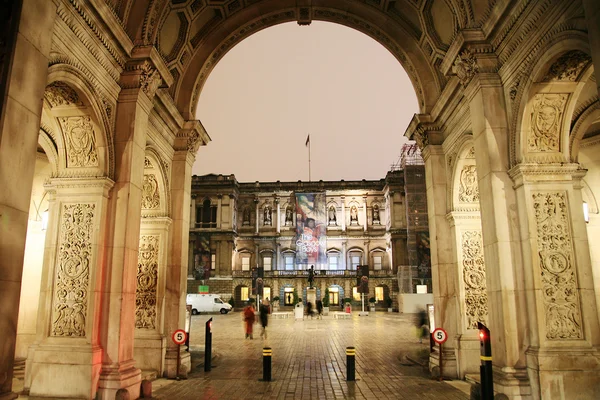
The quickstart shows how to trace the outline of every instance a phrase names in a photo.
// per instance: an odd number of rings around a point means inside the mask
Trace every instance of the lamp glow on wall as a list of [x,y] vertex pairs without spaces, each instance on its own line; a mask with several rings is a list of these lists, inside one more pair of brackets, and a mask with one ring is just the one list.
[[587,202],[583,202],[583,209],[584,219],[586,223],[589,223],[589,208]]
[[41,229],[44,231],[47,230],[48,224],[48,209],[46,209],[42,214],[42,225]]

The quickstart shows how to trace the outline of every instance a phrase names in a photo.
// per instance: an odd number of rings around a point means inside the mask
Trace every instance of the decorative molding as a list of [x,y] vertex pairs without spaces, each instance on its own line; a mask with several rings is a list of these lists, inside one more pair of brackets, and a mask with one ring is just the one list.
[[96,144],[95,133],[92,124],[91,117],[87,116],[78,116],[74,117],[63,117],[58,119],[60,123],[65,138],[67,154],[67,168],[78,167],[95,167],[99,165]]
[[537,249],[539,257],[539,270],[542,286],[541,290],[546,320],[546,339],[554,340],[583,339],[581,309],[579,301],[579,292],[573,259],[574,259],[567,203],[567,194],[563,191],[557,192],[536,192],[532,194],[534,212],[537,230]]
[[529,152],[560,152],[560,146],[563,115],[569,94],[536,94],[533,99],[533,105],[531,115],[531,128],[528,132],[527,148]]
[[52,107],[65,106],[75,105],[73,106],[83,106],[84,104],[80,99],[76,91],[66,83],[59,81],[53,82],[46,87],[44,94],[45,98]]
[[160,196],[159,191],[158,182],[154,174],[144,174],[143,182],[142,187],[142,209],[147,210],[154,210],[160,208]]
[[123,89],[131,89],[140,88],[149,98],[153,98],[157,90],[163,81],[159,72],[150,61],[145,60],[141,62],[133,62],[127,65],[126,69],[126,73],[122,74],[120,84]]
[[54,283],[54,292],[52,310],[52,319],[51,336],[86,337],[86,324],[91,260],[92,254],[92,239],[95,228],[94,220],[95,204],[80,203],[78,204],[64,204],[60,218],[59,250]]
[[476,165],[464,165],[461,171],[459,179],[459,189],[458,198],[460,202],[465,203],[475,203],[479,202],[479,192],[478,187]]
[[467,329],[477,329],[477,322],[486,323],[488,314],[488,302],[486,286],[486,276],[483,252],[483,245],[482,234],[480,230],[470,230],[461,232],[462,268],[463,281],[465,286],[465,312],[467,320]]
[[146,157],[145,156],[144,163],[144,169],[150,169],[154,168],[154,167],[150,160]]
[[577,81],[581,73],[585,68],[585,67],[591,63],[591,57],[587,54],[579,50],[572,50],[559,57],[549,69],[547,73],[542,80],[543,82],[556,81],[566,81],[573,82]]
[[460,81],[463,86],[467,86],[471,80],[479,71],[479,67],[476,59],[473,54],[469,49],[465,49],[461,54],[457,56],[452,69]]
[[156,329],[157,311],[158,264],[159,260],[160,237],[157,235],[142,235],[140,237],[138,257],[135,320],[135,327],[138,329]]

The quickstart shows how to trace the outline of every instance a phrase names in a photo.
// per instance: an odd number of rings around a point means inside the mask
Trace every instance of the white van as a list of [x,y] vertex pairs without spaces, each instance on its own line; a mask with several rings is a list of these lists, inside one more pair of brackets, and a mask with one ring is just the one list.
[[226,314],[232,309],[231,305],[225,302],[216,294],[188,294],[186,298],[186,303],[192,305],[192,315],[195,315],[201,312],[219,312],[222,314]]

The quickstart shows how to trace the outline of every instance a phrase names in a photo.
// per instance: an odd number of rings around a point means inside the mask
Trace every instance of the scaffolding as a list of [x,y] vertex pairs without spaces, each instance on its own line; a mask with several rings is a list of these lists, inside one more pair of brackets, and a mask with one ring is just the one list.
[[431,292],[431,265],[430,261],[427,204],[424,161],[419,148],[416,143],[408,143],[403,145],[397,168],[402,170],[404,175],[407,245],[407,257],[408,265],[399,267],[399,288],[401,293],[414,293],[417,285],[428,285],[428,292]]

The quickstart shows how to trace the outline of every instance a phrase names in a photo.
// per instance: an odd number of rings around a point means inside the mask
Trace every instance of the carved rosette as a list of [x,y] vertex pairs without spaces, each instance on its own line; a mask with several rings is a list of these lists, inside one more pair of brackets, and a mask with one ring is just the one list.
[[533,204],[537,226],[537,241],[540,264],[541,281],[546,323],[546,338],[552,340],[577,339],[583,338],[580,307],[575,270],[572,263],[573,255],[572,240],[570,234],[566,192],[539,192],[533,194]]
[[477,322],[486,323],[488,314],[488,301],[486,287],[486,280],[482,236],[481,231],[475,230],[462,232],[461,238],[462,248],[462,255],[463,279],[465,287],[465,312],[467,320],[467,329],[477,329]]
[[55,273],[54,292],[52,310],[52,321],[51,336],[84,337],[86,333],[86,322],[90,272],[90,265],[92,253],[92,236],[94,229],[93,223],[95,208],[95,204],[64,204],[62,211],[59,241],[60,245],[57,265]]
[[53,107],[74,105],[77,106],[84,106],[80,99],[76,91],[64,82],[57,81],[52,83],[47,86],[45,91],[44,96],[49,103]]
[[158,185],[158,182],[154,174],[144,174],[144,179],[142,187],[142,209],[151,210],[160,208],[160,197]]
[[476,165],[465,165],[462,170],[460,174],[459,193],[459,201],[465,203],[475,203],[479,202],[479,194],[477,178]]
[[67,167],[94,167],[98,166],[98,157],[95,140],[95,133],[92,124],[91,117],[87,116],[78,116],[74,117],[66,117],[58,118],[65,137],[67,154]]
[[472,53],[466,48],[461,54],[457,56],[453,66],[453,71],[456,75],[460,81],[463,86],[466,86],[471,80],[479,71],[479,67],[476,59]]
[[157,307],[157,294],[158,272],[159,248],[159,236],[155,235],[142,235],[140,239],[138,257],[137,284],[136,293],[136,310],[135,327],[139,329],[156,329]]
[[533,109],[531,115],[531,128],[529,132],[528,143],[528,150],[531,152],[556,152],[560,151],[560,137],[563,115],[568,97],[568,94],[538,94],[534,97],[533,104]]

